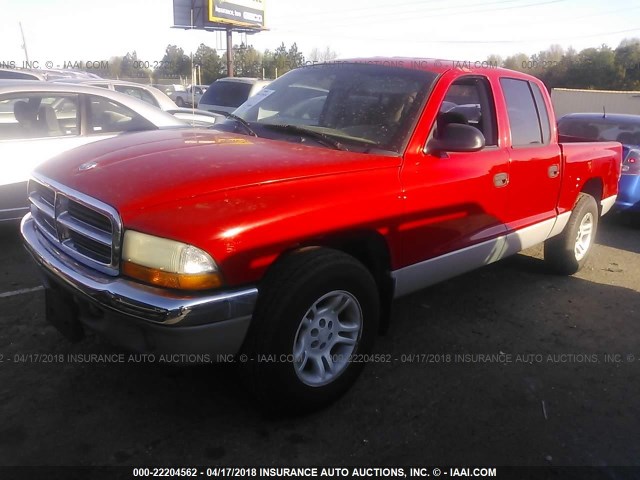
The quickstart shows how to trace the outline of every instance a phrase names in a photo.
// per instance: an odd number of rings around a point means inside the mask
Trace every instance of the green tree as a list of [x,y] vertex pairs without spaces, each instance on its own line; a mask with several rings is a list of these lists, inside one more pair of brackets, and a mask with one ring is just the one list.
[[615,64],[615,52],[610,48],[605,45],[598,48],[588,48],[581,51],[569,65],[567,71],[566,86],[570,88],[601,89],[611,89],[616,87],[619,82],[620,77],[617,66]]
[[640,39],[635,38],[633,39],[627,39],[623,40],[615,51],[615,61],[620,73],[620,87],[624,89],[633,90],[640,90]]
[[226,65],[225,60],[220,57],[215,49],[209,47],[204,44],[200,44],[196,52],[193,57],[194,65],[200,66],[201,80],[203,84],[209,84],[222,77],[226,76]]
[[487,57],[487,62],[492,65],[496,65],[496,66],[500,67],[504,66],[504,60],[501,56],[493,54]]
[[296,43],[293,43],[289,49],[287,49],[283,41],[281,44],[273,53],[267,50],[264,54],[263,59],[263,65],[266,77],[269,78],[275,78],[293,69],[303,66],[305,62],[305,56],[299,51]]
[[123,57],[121,56],[112,56],[109,60],[108,78],[116,79],[120,78],[122,69],[122,65]]
[[530,57],[523,53],[518,53],[508,57],[504,61],[504,67],[508,69],[519,71],[526,71],[529,67]]
[[178,81],[189,79],[191,76],[192,64],[190,57],[185,54],[183,49],[174,45],[168,45],[166,48],[164,57],[154,72],[154,77],[161,78],[174,79]]
[[263,74],[263,54],[259,52],[252,46],[247,46],[243,44],[239,46],[234,46],[234,75],[238,76],[262,78]]
[[292,68],[288,65],[287,51],[286,46],[282,43],[275,51],[273,57],[273,64],[275,68],[273,79],[285,73]]
[[133,51],[123,56],[119,56],[111,57],[109,61],[109,68],[107,72],[101,72],[97,71],[93,72],[101,76],[107,76],[114,79],[127,79],[145,81],[151,78],[152,72],[147,63],[138,59],[137,52]]
[[[640,90],[640,38],[624,39],[615,50],[604,44],[599,47],[583,49],[579,52],[570,47],[565,51],[560,45],[552,45],[547,49],[528,57],[523,52],[506,58],[503,63],[504,67],[529,73],[542,79],[549,89],[557,87],[593,89],[617,89]],[[489,59],[500,59],[496,56],[490,56]]]
[[287,53],[287,58],[288,62],[289,70],[293,69],[298,68],[304,65],[305,59],[304,55],[298,50],[297,43],[294,42],[289,49]]

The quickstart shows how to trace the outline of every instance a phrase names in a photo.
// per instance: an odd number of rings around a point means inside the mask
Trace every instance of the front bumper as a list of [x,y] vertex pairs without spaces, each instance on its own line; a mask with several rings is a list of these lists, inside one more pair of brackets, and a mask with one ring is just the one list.
[[234,354],[239,351],[249,326],[258,293],[255,287],[205,294],[190,294],[148,286],[119,277],[112,277],[88,268],[61,252],[39,232],[31,215],[27,214],[22,220],[21,230],[27,249],[40,267],[46,287],[59,291],[61,295],[69,295],[78,306],[78,320],[86,327],[96,332],[114,344],[130,350],[144,352]]

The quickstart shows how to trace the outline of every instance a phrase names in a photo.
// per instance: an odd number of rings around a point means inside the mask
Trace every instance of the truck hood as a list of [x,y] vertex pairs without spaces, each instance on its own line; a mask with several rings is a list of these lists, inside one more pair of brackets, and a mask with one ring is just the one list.
[[88,144],[65,153],[38,167],[36,173],[107,203],[119,210],[149,207],[232,189],[309,177],[387,167],[400,164],[398,157],[383,156],[341,151],[292,143],[200,129],[177,129],[125,134],[117,137]]

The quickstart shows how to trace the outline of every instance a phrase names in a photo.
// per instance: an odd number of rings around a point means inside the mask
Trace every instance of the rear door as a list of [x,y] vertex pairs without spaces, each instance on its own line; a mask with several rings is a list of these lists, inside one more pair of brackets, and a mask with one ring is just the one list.
[[550,121],[549,108],[538,84],[527,80],[503,77],[500,80],[509,123],[510,139],[508,151],[510,159],[508,198],[505,218],[508,231],[514,231],[529,227],[532,237],[531,242],[543,241],[551,230],[556,216],[556,210],[561,184],[561,153],[559,145],[552,140],[552,132]]

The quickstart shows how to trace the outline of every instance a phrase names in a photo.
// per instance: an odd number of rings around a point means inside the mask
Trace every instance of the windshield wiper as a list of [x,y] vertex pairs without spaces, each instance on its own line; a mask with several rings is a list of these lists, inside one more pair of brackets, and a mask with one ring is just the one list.
[[296,125],[288,124],[260,124],[265,128],[300,134],[312,138],[320,143],[335,149],[338,150],[347,150],[347,148],[340,142],[332,138],[328,135]]
[[226,118],[232,119],[240,123],[251,136],[258,137],[257,133],[255,132],[251,126],[248,121],[237,115],[232,113],[224,112],[226,113],[222,113],[226,116]]

